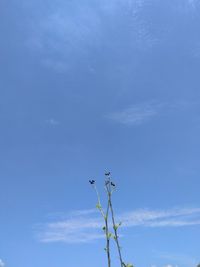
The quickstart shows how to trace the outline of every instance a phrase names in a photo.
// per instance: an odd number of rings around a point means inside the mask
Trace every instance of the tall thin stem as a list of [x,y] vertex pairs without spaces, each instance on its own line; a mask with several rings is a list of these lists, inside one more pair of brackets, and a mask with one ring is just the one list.
[[108,262],[108,267],[112,266],[111,265],[110,250],[110,239],[109,234],[108,221],[109,205],[109,201],[107,204],[106,216],[105,221],[105,226],[106,230],[105,228],[106,242],[106,250]]
[[115,223],[114,213],[112,204],[111,195],[111,193],[109,197],[110,201],[109,199],[111,213],[112,217],[113,229],[114,231],[115,239],[118,251],[120,261],[121,267],[124,267],[124,263],[122,259],[121,248],[119,243],[119,239],[118,234],[117,227]]
[[111,187],[111,180],[109,175],[108,179],[108,183],[106,184],[106,188],[108,196],[108,200],[110,208],[112,220],[113,227],[114,233],[114,239],[116,243],[119,256],[120,263],[121,267],[124,267],[125,265],[122,259],[121,246],[120,248],[118,233],[118,227],[115,222],[114,209],[113,210],[112,199],[112,193],[113,191]]
[[109,199],[107,205],[106,214],[104,214],[103,207],[102,209],[100,198],[96,185],[94,184],[93,186],[97,195],[98,202],[97,207],[99,210],[104,220],[105,224],[105,229],[103,226],[104,234],[105,232],[106,243],[106,247],[105,251],[106,250],[108,265],[108,267],[111,267],[111,263],[110,250],[110,241],[109,230],[108,221],[109,207],[110,209]]

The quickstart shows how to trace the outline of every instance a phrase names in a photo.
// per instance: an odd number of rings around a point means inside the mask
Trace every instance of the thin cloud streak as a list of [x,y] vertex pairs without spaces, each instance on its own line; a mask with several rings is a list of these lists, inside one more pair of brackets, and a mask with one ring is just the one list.
[[134,104],[127,108],[123,109],[120,111],[112,112],[106,116],[106,118],[119,124],[122,124],[126,126],[139,126],[150,121],[160,118],[165,118],[166,115],[171,115],[175,113],[177,114],[181,112],[181,113],[185,112],[189,113],[192,107],[199,105],[199,103],[198,102],[190,101],[185,101],[181,100],[172,102],[167,102],[157,101],[151,100],[151,101],[143,103]]
[[137,104],[118,112],[115,112],[108,115],[107,118],[119,123],[126,125],[132,126],[136,126],[148,121],[153,118],[159,115],[160,111],[163,106],[163,104],[148,103],[146,104]]
[[51,223],[44,225],[42,230],[38,236],[40,241],[43,242],[55,242],[62,241],[68,243],[83,243],[98,239],[103,237],[103,235],[98,233],[97,229],[101,228],[102,224],[100,219],[98,218],[86,218],[83,216],[75,216],[75,218],[73,219],[68,219],[64,221],[60,221],[53,223]]
[[[69,219],[63,220],[40,225],[39,229],[38,238],[40,242],[55,242],[78,243],[87,243],[104,237],[102,230],[103,224],[101,218],[92,210],[82,210],[84,211],[72,212]],[[200,225],[200,208],[175,208],[177,209],[163,210],[139,210],[127,212],[117,216],[117,220],[118,222],[122,221],[122,228],[141,227],[147,227],[151,228],[162,227],[182,227]]]
[[72,216],[76,216],[89,215],[94,214],[98,212],[97,209],[88,209],[84,210],[80,210],[72,211],[71,214]]

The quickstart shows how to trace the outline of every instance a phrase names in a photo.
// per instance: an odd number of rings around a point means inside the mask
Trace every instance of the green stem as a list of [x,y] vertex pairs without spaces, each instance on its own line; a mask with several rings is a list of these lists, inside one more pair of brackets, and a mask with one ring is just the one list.
[[110,250],[110,239],[109,234],[108,221],[109,205],[109,201],[107,205],[106,217],[105,221],[106,233],[106,248],[108,263],[108,267],[112,266],[111,265]]
[[109,199],[111,213],[112,217],[113,228],[115,237],[115,239],[118,251],[120,261],[121,267],[124,267],[124,264],[122,258],[121,249],[119,243],[119,239],[117,230],[115,222],[114,214],[111,198],[111,193],[109,197],[110,201]]
[[110,239],[109,235],[108,218],[110,204],[109,206],[109,200],[107,206],[106,214],[105,215],[101,205],[100,197],[98,191],[96,187],[96,185],[94,185],[94,188],[97,196],[98,202],[98,204],[99,210],[101,214],[104,219],[105,225],[105,229],[106,245],[106,251],[107,255],[108,267],[111,267],[111,263],[110,250]]
[[120,263],[121,267],[124,267],[125,265],[122,259],[122,255],[120,246],[119,241],[118,233],[115,221],[114,210],[113,211],[112,199],[111,194],[112,196],[111,181],[109,176],[108,181],[109,182],[106,186],[106,188],[108,196],[108,200],[111,212],[112,221],[114,233],[114,235],[115,239],[114,237],[116,243],[119,256]]

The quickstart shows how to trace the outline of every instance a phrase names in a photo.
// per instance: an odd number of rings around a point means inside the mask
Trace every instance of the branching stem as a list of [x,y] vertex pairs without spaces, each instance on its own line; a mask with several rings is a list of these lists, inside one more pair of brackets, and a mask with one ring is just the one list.
[[[104,220],[105,225],[103,226],[103,230],[105,235],[106,241],[106,248],[105,248],[107,256],[108,267],[111,267],[110,243],[111,237],[113,237],[115,241],[117,248],[119,256],[120,266],[123,267],[133,267],[133,265],[131,264],[125,264],[122,258],[121,248],[119,242],[118,229],[121,224],[122,223],[116,224],[115,220],[115,216],[112,201],[112,194],[115,188],[115,184],[111,180],[110,172],[106,172],[108,173],[105,173],[106,178],[105,183],[105,188],[107,195],[107,205],[105,213],[102,207],[99,194],[97,188],[95,184],[95,180],[89,180],[90,183],[93,187],[96,193],[98,202],[96,206],[101,214]],[[109,228],[110,226],[108,222],[109,213],[111,214],[112,224],[111,222],[113,229],[114,233],[109,232]]]

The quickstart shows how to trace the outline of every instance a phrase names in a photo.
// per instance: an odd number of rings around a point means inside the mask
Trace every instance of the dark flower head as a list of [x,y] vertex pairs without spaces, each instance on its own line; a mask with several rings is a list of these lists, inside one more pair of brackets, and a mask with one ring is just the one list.
[[114,188],[116,185],[112,182],[111,183],[111,184]]

